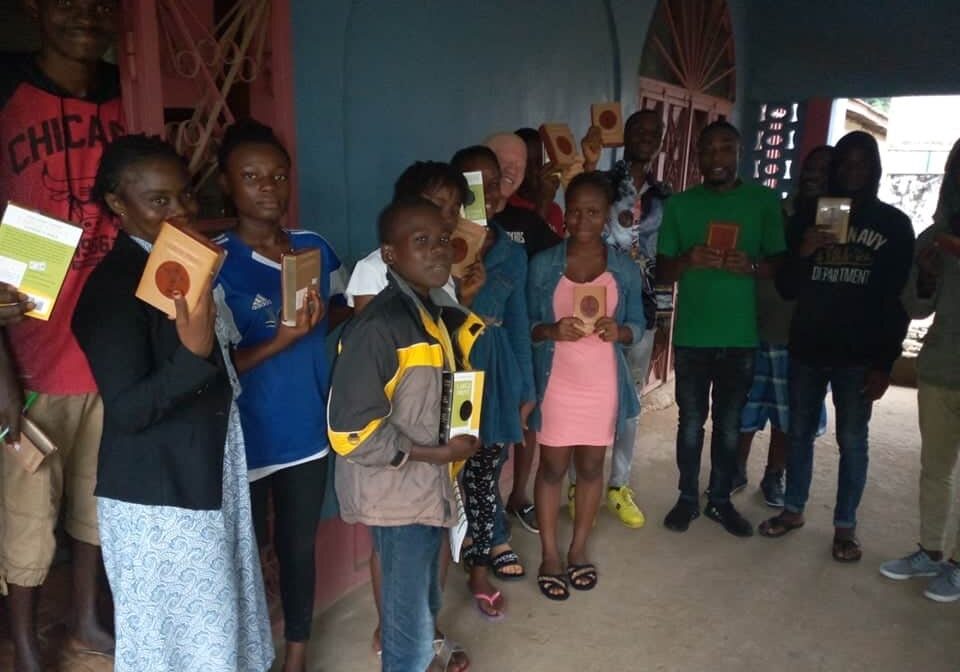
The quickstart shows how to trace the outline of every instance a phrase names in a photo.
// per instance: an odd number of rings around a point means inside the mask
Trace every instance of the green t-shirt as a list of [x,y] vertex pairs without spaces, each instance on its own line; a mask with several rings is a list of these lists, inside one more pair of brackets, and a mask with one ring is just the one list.
[[[754,262],[785,251],[784,229],[779,198],[774,191],[755,183],[744,182],[728,192],[716,192],[699,185],[667,200],[658,242],[658,253],[668,257],[678,257],[696,245],[706,245],[710,222],[738,224],[736,248],[746,252]],[[675,324],[674,345],[684,347],[756,347],[758,343],[756,306],[756,282],[754,276],[737,274],[715,269],[688,269],[678,282],[678,300]]]

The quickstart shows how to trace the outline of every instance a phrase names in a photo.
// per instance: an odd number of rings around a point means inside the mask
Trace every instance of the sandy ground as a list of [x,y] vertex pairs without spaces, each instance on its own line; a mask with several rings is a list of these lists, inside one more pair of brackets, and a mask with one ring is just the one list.
[[[781,540],[734,538],[703,516],[683,535],[664,530],[661,520],[675,501],[676,470],[674,462],[675,406],[643,416],[632,484],[649,521],[642,530],[626,530],[609,512],[602,512],[593,537],[593,555],[601,571],[599,587],[591,593],[575,593],[567,603],[554,604],[539,596],[533,579],[504,586],[509,603],[509,619],[495,625],[482,620],[473,606],[461,571],[452,568],[440,623],[447,633],[466,645],[473,659],[472,670],[575,672],[601,670],[694,671],[775,670],[779,672],[924,670],[928,672],[960,671],[960,603],[941,606],[922,597],[923,580],[899,583],[884,579],[876,570],[881,561],[912,551],[917,537],[917,484],[919,449],[914,389],[893,388],[875,410],[872,427],[870,479],[859,514],[864,557],[860,565],[842,566],[830,559],[831,514],[836,482],[837,448],[831,432],[819,442],[807,527]],[[368,587],[353,592],[316,620],[310,670],[329,672],[368,672],[379,669],[369,643],[376,616]],[[734,501],[755,524],[770,514],[756,490],[765,461],[767,434],[760,434],[750,466],[751,485]],[[517,527],[513,542],[533,573],[539,556],[538,538]],[[569,539],[569,520],[563,515],[563,539]]]

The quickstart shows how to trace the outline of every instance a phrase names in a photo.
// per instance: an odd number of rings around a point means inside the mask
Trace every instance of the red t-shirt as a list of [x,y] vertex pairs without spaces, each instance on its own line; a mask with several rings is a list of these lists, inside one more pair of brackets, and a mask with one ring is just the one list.
[[116,69],[104,64],[101,88],[86,99],[76,99],[61,91],[36,67],[32,54],[0,58],[0,204],[10,201],[83,226],[84,232],[49,321],[30,318],[8,328],[10,345],[26,389],[56,395],[94,393],[97,388],[85,357],[73,335],[70,322],[79,296],[89,274],[111,248],[117,232],[111,218],[89,197],[104,146],[124,132]]
[[[557,203],[552,202],[548,211],[546,220],[551,229],[561,238],[566,238],[566,232],[563,211]],[[536,207],[534,203],[523,198],[516,193],[510,197],[508,202],[514,206],[533,211]]]

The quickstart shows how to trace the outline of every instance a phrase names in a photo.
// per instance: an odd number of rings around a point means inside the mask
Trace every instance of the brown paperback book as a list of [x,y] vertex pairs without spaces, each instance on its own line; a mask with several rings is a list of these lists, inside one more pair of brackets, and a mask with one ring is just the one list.
[[852,200],[848,198],[822,197],[818,199],[815,225],[819,230],[833,234],[836,238],[839,245],[847,244],[849,232],[849,220]]
[[41,430],[27,417],[22,417],[21,422],[21,434],[18,448],[8,443],[4,445],[9,455],[16,459],[24,470],[31,474],[35,473],[43,461],[51,454],[58,449],[45,433]]
[[618,147],[624,145],[624,129],[621,106],[619,102],[608,102],[591,104],[591,116],[592,124],[601,130],[601,140],[604,147]]
[[322,265],[322,253],[320,249],[313,248],[281,254],[282,315],[282,323],[287,326],[296,326],[296,313],[304,306],[309,289],[315,289],[319,294]]
[[738,242],[740,228],[738,224],[726,222],[718,222],[714,221],[709,223],[708,228],[707,247],[725,252],[735,250]]
[[486,238],[487,228],[469,220],[460,218],[451,240],[451,246],[453,250],[453,262],[450,273],[457,278],[462,278],[465,274],[468,267],[477,261],[479,253]]
[[548,123],[540,126],[539,132],[551,163],[558,168],[569,166],[581,160],[576,151],[577,147],[572,132],[567,124],[557,123]]
[[176,315],[173,297],[175,292],[180,292],[186,299],[188,309],[192,310],[197,304],[203,292],[208,291],[213,278],[217,275],[226,256],[225,251],[200,235],[164,222],[154,244],[135,295],[142,300],[172,317]]
[[592,334],[595,329],[596,322],[606,316],[606,287],[599,285],[574,286],[573,296],[574,300],[574,308],[573,315],[584,323],[583,331],[587,334]]

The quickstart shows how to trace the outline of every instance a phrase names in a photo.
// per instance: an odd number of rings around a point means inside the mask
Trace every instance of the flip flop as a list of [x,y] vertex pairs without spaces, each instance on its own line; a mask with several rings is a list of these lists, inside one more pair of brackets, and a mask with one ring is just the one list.
[[854,563],[860,561],[862,557],[862,552],[860,543],[855,537],[851,538],[839,538],[835,537],[832,546],[832,556],[835,561],[842,563]]
[[[492,558],[490,565],[494,575],[498,579],[504,581],[516,581],[524,579],[526,575],[525,571],[518,555],[512,549],[501,553]],[[506,568],[512,566],[519,567],[521,571],[518,573],[509,573],[502,571]]]
[[790,522],[781,514],[768,519],[760,524],[758,528],[758,533],[762,536],[768,538],[779,538],[784,536],[790,532],[801,528],[805,525],[805,521],[797,523]]
[[[489,622],[498,622],[504,620],[506,614],[499,608],[495,604],[496,601],[502,598],[502,591],[497,591],[491,595],[480,593],[474,593],[473,598],[475,599],[477,608],[481,615]],[[484,610],[480,604],[484,602],[487,603],[491,609],[497,610],[498,613],[492,614]]]
[[[537,578],[538,587],[541,593],[547,598],[553,601],[565,601],[571,597],[565,574],[540,574]],[[550,591],[561,588],[562,592],[556,594]]]
[[568,579],[572,588],[582,591],[588,591],[594,589],[598,582],[598,576],[596,567],[590,563],[584,564],[569,564],[566,570]]

